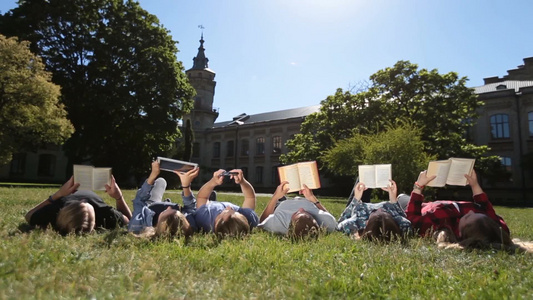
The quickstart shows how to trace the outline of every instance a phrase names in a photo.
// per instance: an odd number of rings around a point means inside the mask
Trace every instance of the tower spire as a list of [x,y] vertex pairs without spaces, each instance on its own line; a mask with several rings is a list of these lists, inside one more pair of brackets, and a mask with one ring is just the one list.
[[198,48],[198,52],[197,56],[193,58],[193,67],[190,69],[199,69],[203,70],[204,69],[208,69],[208,64],[209,60],[208,59],[205,55],[205,49],[203,45],[204,44],[203,31],[204,27],[201,25],[197,26],[202,30],[200,42],[200,47]]

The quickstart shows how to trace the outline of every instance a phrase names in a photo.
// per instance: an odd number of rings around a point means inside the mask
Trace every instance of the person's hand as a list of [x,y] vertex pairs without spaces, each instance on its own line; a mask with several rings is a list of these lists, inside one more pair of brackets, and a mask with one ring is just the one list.
[[121,199],[123,196],[123,195],[113,175],[111,178],[111,183],[110,185],[106,184],[105,187],[106,193],[113,198],[117,200]]
[[273,199],[279,199],[285,196],[288,192],[290,188],[289,187],[289,183],[288,181],[284,181],[280,183],[276,189],[273,196]]
[[219,185],[223,184],[224,178],[225,177],[221,175],[226,171],[222,169],[219,169],[213,173],[213,178],[210,180],[217,185]]
[[74,177],[72,176],[68,181],[64,183],[58,191],[53,195],[53,199],[56,200],[62,197],[67,196],[75,192],[76,192],[80,185],[80,183],[74,183]]
[[364,183],[360,182],[358,183],[357,183],[354,189],[354,198],[360,201],[361,201],[362,196],[364,191],[368,189],[367,188]]
[[306,199],[312,201],[310,202],[314,202],[313,203],[318,201],[314,195],[311,189],[309,189],[307,185],[303,184],[303,189],[299,191],[299,194],[303,194]]
[[420,173],[418,178],[417,181],[418,185],[423,187],[426,186],[431,181],[436,178],[436,175],[433,175],[428,177],[427,174],[427,170],[425,170]]
[[199,171],[200,169],[198,167],[185,172],[174,171],[174,173],[178,175],[180,179],[181,183],[181,184],[183,187],[187,187],[191,185],[192,181],[199,175]]
[[158,161],[153,161],[151,164],[151,173],[157,176],[158,174],[159,176],[160,170],[160,165]]
[[472,187],[478,186],[479,184],[476,172],[474,171],[476,170],[472,170],[471,174],[464,174],[464,175],[467,180],[468,185],[470,185]]
[[384,188],[381,189],[389,193],[389,199],[391,202],[395,202],[396,201],[397,193],[397,186],[395,182],[391,179],[390,178],[388,187]]
[[237,185],[244,181],[244,178],[243,173],[241,169],[234,169],[229,172],[233,173],[237,173],[235,174],[231,174],[230,176],[230,180],[233,179]]

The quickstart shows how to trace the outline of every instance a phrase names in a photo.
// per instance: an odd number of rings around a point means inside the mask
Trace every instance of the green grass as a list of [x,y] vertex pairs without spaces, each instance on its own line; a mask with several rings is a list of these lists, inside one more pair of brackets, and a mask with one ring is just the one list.
[[[32,207],[56,191],[50,188],[12,188],[0,187],[0,240],[0,299],[69,299],[76,298],[112,299],[176,298],[197,299],[303,299],[315,298],[428,299],[531,299],[533,292],[533,254],[510,254],[494,251],[473,251],[441,250],[426,239],[411,238],[406,245],[396,244],[382,245],[352,240],[338,232],[322,236],[316,241],[295,242],[257,230],[249,238],[218,241],[211,235],[196,235],[187,243],[182,239],[154,242],[134,237],[123,230],[80,236],[62,237],[51,231],[34,230],[27,232],[23,215]],[[526,240],[533,240],[532,209],[496,207],[497,212],[507,221],[513,236]],[[320,199],[335,216],[340,215],[345,205],[345,199]],[[219,200],[241,203],[241,197],[219,194]],[[261,197],[258,201],[257,213],[261,212],[269,199]],[[132,200],[136,191],[124,191],[126,199]],[[181,202],[177,193],[167,193],[173,200]]]

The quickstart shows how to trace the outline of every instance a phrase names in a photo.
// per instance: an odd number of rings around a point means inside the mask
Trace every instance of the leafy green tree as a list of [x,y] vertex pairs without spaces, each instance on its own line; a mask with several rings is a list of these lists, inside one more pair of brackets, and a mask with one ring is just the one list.
[[62,100],[76,129],[76,133],[66,142],[65,149],[71,163],[89,162],[98,165],[112,166],[115,176],[123,179],[144,174],[151,158],[168,150],[180,135],[177,121],[191,109],[194,90],[188,82],[181,63],[176,58],[177,48],[168,31],[160,25],[158,19],[141,8],[136,1],[108,0],[68,0],[29,0],[19,2],[19,6],[5,14],[0,20],[0,30],[6,34],[19,36],[32,42],[32,50],[42,57],[47,67],[53,74],[53,81],[62,87]]
[[381,70],[370,76],[370,81],[367,89],[354,95],[339,88],[335,94],[322,101],[320,111],[307,117],[301,127],[301,134],[297,134],[293,139],[287,142],[289,153],[280,158],[285,162],[291,162],[318,158],[321,164],[325,164],[323,153],[334,146],[336,142],[350,137],[354,134],[374,134],[384,130],[386,125],[401,119],[411,120],[415,126],[421,130],[421,139],[425,142],[423,151],[440,159],[445,159],[453,156],[478,158],[482,169],[487,163],[496,161],[497,157],[481,157],[489,149],[485,146],[477,146],[471,143],[465,138],[468,129],[474,125],[472,121],[477,119],[476,109],[483,104],[471,88],[466,87],[467,77],[459,78],[457,73],[439,74],[437,70],[418,69],[418,66],[407,61],[399,61],[392,67]]
[[367,164],[392,164],[392,171],[393,179],[397,183],[399,192],[409,193],[413,183],[416,179],[420,171],[427,167],[429,161],[435,159],[435,157],[424,152],[424,143],[421,139],[421,130],[414,125],[409,121],[401,121],[397,124],[392,126],[385,126],[384,131],[373,134],[364,134],[356,133],[351,137],[339,141],[331,148],[325,151],[321,158],[325,166],[330,170],[335,170],[335,174],[340,175],[350,175],[352,178],[358,176],[358,165]]
[[18,42],[17,38],[10,38],[0,35],[0,145],[0,166],[10,161],[14,152],[35,150],[43,143],[61,144],[73,133],[74,129],[71,123],[66,117],[67,113],[58,99],[60,95],[60,88],[51,82],[51,74],[45,71],[44,66],[40,58],[29,51],[29,42],[24,41]]

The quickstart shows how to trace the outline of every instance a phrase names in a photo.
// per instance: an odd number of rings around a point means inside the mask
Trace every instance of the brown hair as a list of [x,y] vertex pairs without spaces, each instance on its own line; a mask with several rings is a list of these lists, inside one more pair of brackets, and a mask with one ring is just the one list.
[[169,238],[175,236],[182,236],[188,237],[193,234],[193,230],[189,223],[184,214],[177,210],[174,210],[174,213],[165,214],[161,214],[157,223],[156,227],[146,227],[140,235],[142,237],[155,238],[164,237]]
[[237,237],[245,235],[250,233],[250,226],[245,216],[241,213],[235,212],[236,213],[225,214],[229,216],[224,218],[218,216],[215,222],[214,231],[217,236],[221,238],[228,236]]
[[288,233],[291,238],[302,238],[307,237],[316,238],[318,237],[319,227],[317,222],[312,215],[307,212],[301,213],[296,216],[292,218],[289,227],[289,231]]
[[376,212],[371,213],[366,226],[362,234],[362,238],[367,240],[376,241],[389,242],[395,239],[402,237],[402,233],[398,225],[394,219],[389,213],[385,211],[380,208]]
[[94,229],[95,225],[95,220],[94,211],[90,205],[90,204],[83,202],[79,201],[75,201],[70,203],[61,209],[58,214],[56,220],[56,225],[57,229],[60,233],[65,235],[73,232],[78,233],[86,232],[90,232]]

